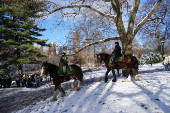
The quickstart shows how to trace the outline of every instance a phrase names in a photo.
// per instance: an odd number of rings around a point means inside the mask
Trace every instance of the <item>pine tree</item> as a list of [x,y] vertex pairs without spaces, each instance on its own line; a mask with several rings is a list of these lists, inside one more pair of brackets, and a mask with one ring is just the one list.
[[33,64],[39,63],[39,59],[45,57],[40,54],[39,49],[33,46],[34,43],[36,43],[43,46],[46,46],[46,41],[48,40],[41,40],[35,37],[40,36],[42,36],[39,32],[46,30],[38,27],[35,23],[34,19],[42,16],[43,15],[38,12],[42,12],[45,5],[43,1],[31,0],[1,0],[0,5],[0,35],[1,33],[0,42],[0,67],[1,71],[3,68],[3,72],[7,74],[15,68],[18,70],[20,77],[22,74],[22,64],[26,63],[30,63]]

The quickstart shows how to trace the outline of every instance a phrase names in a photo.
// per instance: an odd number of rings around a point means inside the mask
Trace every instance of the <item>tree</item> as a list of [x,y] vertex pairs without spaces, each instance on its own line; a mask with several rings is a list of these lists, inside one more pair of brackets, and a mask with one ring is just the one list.
[[46,46],[46,40],[41,40],[35,37],[42,35],[38,32],[46,30],[40,28],[36,25],[34,23],[34,19],[37,18],[41,17],[43,15],[38,13],[43,11],[42,6],[45,6],[43,1],[31,0],[3,0],[1,1],[0,10],[1,15],[0,20],[0,26],[1,24],[0,32],[2,37],[1,38],[2,41],[0,47],[0,51],[1,51],[0,55],[0,59],[1,63],[0,67],[4,72],[9,73],[8,69],[9,71],[13,70],[13,68],[17,68],[20,77],[22,74],[22,64],[27,63],[32,63],[34,64],[39,62],[39,58],[43,58],[46,56],[41,55],[38,48],[34,47],[33,44],[36,43],[43,46]]
[[[164,0],[159,7],[151,17],[147,23],[146,21],[146,24],[141,28],[139,33],[141,34],[141,37],[147,39],[145,40],[149,40],[149,37],[152,42],[155,38],[157,40],[157,44],[156,42],[157,48],[155,48],[159,51],[161,51],[161,40],[164,36],[165,38],[166,25],[167,21],[166,23],[166,19],[168,16],[168,11],[169,7],[168,5],[168,1]],[[140,13],[138,17],[139,19],[140,20],[142,19],[140,18],[148,14],[152,7],[151,6],[157,1],[155,0],[149,0],[140,8],[142,9],[138,12]]]
[[[83,46],[91,43],[96,41],[100,39],[100,40],[105,38],[105,36],[109,36],[112,32],[110,31],[112,30],[110,26],[106,23],[104,22],[105,18],[101,16],[89,11],[89,9],[85,9],[87,13],[83,13],[83,11],[81,12],[82,16],[80,17],[79,18],[74,25],[74,27],[70,29],[70,32],[68,36],[70,40],[69,41],[68,45],[71,46],[73,52],[75,49],[78,50]],[[88,48],[84,50],[78,55],[83,54],[84,58],[85,56],[86,66],[90,66],[88,65],[95,62],[96,48],[96,47],[95,45],[91,47],[86,47]],[[105,46],[106,45],[102,44],[99,46],[104,48]],[[78,37],[78,40],[75,40],[76,37]],[[77,44],[75,44],[75,41],[79,43]],[[72,38],[72,34],[74,34],[74,35]],[[77,35],[75,35],[76,32]],[[82,53],[83,51],[84,53],[84,54]]]
[[[126,30],[125,25],[123,21],[123,16],[124,16],[123,12],[124,6],[129,6],[125,3],[129,2],[126,0],[104,0],[99,1],[93,0],[94,1],[88,0],[84,0],[70,1],[71,0],[65,1],[66,6],[58,0],[56,0],[55,4],[54,1],[52,7],[49,11],[48,9],[49,14],[51,14],[55,12],[59,12],[60,11],[63,15],[64,13],[62,12],[68,12],[69,14],[69,10],[66,9],[69,8],[77,8],[77,12],[74,12],[75,15],[79,14],[79,11],[83,8],[88,8],[104,17],[112,19],[112,21],[114,21],[116,25],[117,31],[119,35],[119,36],[107,38],[106,39],[95,42],[94,42],[83,47],[78,51],[77,52],[77,53],[86,48],[92,45],[96,44],[101,43],[112,40],[120,40],[122,43],[122,53],[125,54],[132,54],[132,42],[135,36],[139,30],[148,20],[152,15],[154,12],[158,7],[162,0],[158,0],[150,11],[139,24],[135,25],[135,20],[136,16],[139,6],[140,0],[134,0],[132,7],[131,11],[130,9],[130,14],[126,16],[129,18],[127,29]],[[108,8],[108,6],[107,4],[110,3],[110,5]],[[100,11],[103,9],[104,9],[104,11]],[[105,2],[109,2],[107,3]],[[67,10],[64,10],[65,9]],[[72,13],[73,15],[73,12]]]

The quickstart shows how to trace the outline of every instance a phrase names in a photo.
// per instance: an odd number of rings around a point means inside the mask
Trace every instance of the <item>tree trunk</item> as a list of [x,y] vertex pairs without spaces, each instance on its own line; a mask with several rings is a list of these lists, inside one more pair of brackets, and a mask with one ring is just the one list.
[[[126,36],[128,37],[123,39],[125,40],[121,40],[122,44],[122,54],[132,54],[133,53],[132,48],[132,43],[134,36],[132,35],[128,35],[130,36]],[[121,39],[122,39],[122,38],[121,37]]]
[[[22,77],[22,72],[23,74],[22,69],[22,64],[18,62],[17,63],[17,67],[18,77]],[[21,55],[20,50],[21,49],[17,48],[17,59],[19,59]],[[15,41],[18,42],[20,42],[19,36],[17,34],[15,37]],[[18,44],[18,46],[19,46],[19,45]]]
[[[132,54],[133,53],[132,48],[132,43],[134,36],[132,35],[128,35],[130,36],[126,36],[126,38],[123,38],[126,40],[121,40],[122,44],[122,54]],[[127,68],[123,68],[125,69],[122,69],[122,74],[125,78],[126,77],[128,76],[128,72]],[[121,39],[122,39],[122,38],[121,37]]]
[[157,20],[156,25],[157,32],[156,35],[157,33],[158,43],[158,51],[161,51],[161,46],[160,41],[161,43],[160,36],[159,24],[158,21],[160,20]]
[[23,72],[22,71],[22,65],[19,63],[17,66],[18,77],[22,77]]

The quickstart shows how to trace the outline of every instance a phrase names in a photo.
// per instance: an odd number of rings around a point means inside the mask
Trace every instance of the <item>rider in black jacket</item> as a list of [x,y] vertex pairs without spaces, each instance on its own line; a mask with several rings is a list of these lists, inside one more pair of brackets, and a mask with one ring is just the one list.
[[113,68],[114,66],[114,62],[116,58],[122,55],[121,52],[121,47],[119,46],[119,42],[115,42],[115,46],[114,50],[111,55],[112,65]]

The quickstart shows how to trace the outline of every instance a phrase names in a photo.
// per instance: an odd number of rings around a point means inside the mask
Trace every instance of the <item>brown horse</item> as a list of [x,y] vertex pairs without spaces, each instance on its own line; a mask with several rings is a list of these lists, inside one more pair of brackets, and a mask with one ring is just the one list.
[[[57,97],[58,89],[61,93],[60,97],[61,97],[65,96],[65,92],[61,86],[61,83],[65,82],[64,81],[64,76],[60,76],[58,71],[59,69],[59,67],[53,64],[45,62],[43,62],[42,67],[41,73],[40,77],[41,76],[44,74],[48,74],[48,72],[53,79],[53,83],[55,86],[54,90],[54,94],[51,100],[49,101],[53,102],[51,101],[55,101],[57,100],[56,95]],[[71,84],[71,88],[73,88],[74,89],[77,82],[78,80],[78,84],[76,90],[77,91],[81,89],[81,84],[83,81],[83,72],[81,68],[81,67],[78,66],[74,64],[71,64],[73,65],[69,65],[74,69],[74,72],[72,74],[68,74],[68,78],[69,80],[74,79],[73,83]]]
[[109,62],[111,55],[106,53],[101,53],[97,54],[97,62],[100,63],[103,61],[105,62],[105,65],[107,69],[105,76],[105,84],[108,80],[108,73],[112,70],[113,75],[113,79],[112,82],[116,82],[116,77],[114,69],[120,69],[127,68],[129,76],[128,77],[125,81],[126,82],[130,82],[131,80],[131,75],[129,74],[132,74],[132,69],[133,71],[135,76],[135,80],[138,80],[139,79],[138,72],[138,62],[136,57],[129,54],[124,55],[124,59],[121,61],[115,62],[115,68],[111,66],[111,63]]

